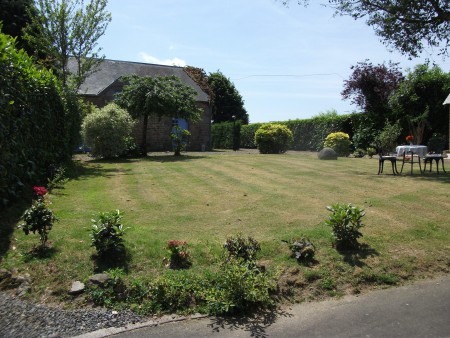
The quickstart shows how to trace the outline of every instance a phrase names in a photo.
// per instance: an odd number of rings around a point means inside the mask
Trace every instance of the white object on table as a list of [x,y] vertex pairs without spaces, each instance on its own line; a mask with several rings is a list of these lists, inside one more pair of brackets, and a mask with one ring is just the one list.
[[416,154],[422,158],[427,154],[428,150],[427,146],[423,145],[404,145],[400,146],[397,146],[396,148],[397,156],[403,156],[404,153],[411,152],[415,154]]

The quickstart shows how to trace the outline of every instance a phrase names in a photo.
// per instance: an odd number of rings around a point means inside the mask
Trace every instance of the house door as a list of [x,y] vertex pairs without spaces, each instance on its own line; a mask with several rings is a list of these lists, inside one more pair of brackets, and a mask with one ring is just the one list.
[[[188,130],[189,125],[187,120],[182,118],[173,118],[172,121],[172,133],[176,133],[177,132],[176,129],[177,125],[181,130]],[[176,146],[176,143],[173,141],[172,142],[172,146],[174,150]]]

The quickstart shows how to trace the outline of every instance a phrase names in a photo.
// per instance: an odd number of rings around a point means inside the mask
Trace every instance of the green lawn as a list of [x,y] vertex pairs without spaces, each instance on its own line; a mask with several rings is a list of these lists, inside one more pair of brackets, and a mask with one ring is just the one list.
[[[151,155],[147,158],[111,161],[77,160],[70,179],[63,188],[54,190],[50,197],[53,211],[59,220],[50,233],[49,239],[53,248],[51,258],[34,258],[27,254],[38,241],[37,235],[25,236],[19,228],[9,235],[9,249],[3,255],[2,265],[8,268],[17,267],[30,273],[34,281],[33,288],[38,296],[47,286],[63,294],[74,280],[83,280],[93,273],[94,265],[91,256],[95,251],[90,246],[89,230],[92,216],[98,212],[119,209],[124,212],[123,223],[131,228],[124,237],[132,258],[129,263],[127,278],[150,278],[166,270],[162,262],[167,253],[164,248],[169,239],[187,240],[191,249],[193,260],[192,272],[208,269],[219,257],[227,236],[239,233],[252,236],[260,242],[262,250],[258,260],[267,267],[280,273],[281,288],[285,294],[299,300],[307,298],[312,299],[352,292],[359,292],[369,287],[399,283],[404,280],[450,272],[450,175],[424,174],[393,176],[387,163],[384,175],[377,175],[378,159],[340,158],[336,161],[319,161],[315,153],[292,152],[282,155],[264,155],[241,152],[189,153],[179,158],[167,154]],[[359,243],[365,244],[360,251],[340,254],[332,246],[331,230],[322,223],[329,214],[325,207],[336,202],[349,203],[365,208],[363,236]],[[316,246],[316,263],[305,267],[289,257],[289,250],[281,240],[305,234]]]

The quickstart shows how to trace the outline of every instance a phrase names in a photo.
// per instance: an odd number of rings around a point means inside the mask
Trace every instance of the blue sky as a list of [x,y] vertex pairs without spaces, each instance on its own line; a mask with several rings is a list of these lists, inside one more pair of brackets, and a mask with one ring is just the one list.
[[308,118],[333,109],[342,115],[358,109],[340,98],[344,80],[349,78],[351,71],[350,67],[368,58],[374,65],[389,61],[399,62],[404,71],[428,59],[440,65],[445,71],[449,71],[450,61],[438,55],[438,50],[428,50],[418,59],[410,60],[397,52],[390,52],[379,40],[372,29],[361,20],[356,21],[348,17],[334,17],[332,9],[319,5],[326,0],[311,0],[312,4],[307,8],[297,5],[297,1],[293,0],[288,8],[275,0],[109,0],[107,9],[112,15],[112,21],[99,43],[108,59],[164,64],[188,65],[202,68],[208,73],[219,70],[232,81],[243,98],[251,123]]

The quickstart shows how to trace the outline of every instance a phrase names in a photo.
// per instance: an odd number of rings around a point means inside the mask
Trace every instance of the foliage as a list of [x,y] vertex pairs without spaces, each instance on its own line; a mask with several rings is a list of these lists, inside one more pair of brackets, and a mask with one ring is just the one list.
[[172,131],[170,135],[171,138],[173,143],[174,153],[175,156],[180,156],[182,151],[186,148],[187,145],[189,140],[189,136],[192,134],[188,131],[189,130],[183,129],[177,125],[176,125]]
[[298,262],[302,261],[306,261],[310,260],[314,257],[315,253],[315,247],[309,239],[305,237],[300,237],[302,238],[298,239],[283,240],[283,242],[287,243],[289,248],[290,249],[292,253],[292,257],[296,258]]
[[365,214],[364,210],[351,204],[341,204],[338,203],[325,207],[332,213],[324,223],[332,228],[332,232],[338,248],[353,248],[357,247],[357,238],[362,237],[362,233],[358,230],[364,226],[361,219]]
[[235,119],[242,122],[242,124],[249,124],[249,119],[248,114],[244,107],[244,102],[241,96],[230,79],[225,77],[220,71],[208,74],[208,83],[213,94],[214,100],[212,104],[212,118],[214,123],[229,122],[233,121],[233,115]]
[[[446,1],[429,1],[425,0],[413,1],[371,0],[365,1],[343,0],[328,0],[329,6],[336,10],[336,14],[343,15],[348,15],[356,19],[365,19],[367,24],[373,27],[377,35],[381,37],[384,44],[392,47],[411,58],[416,57],[425,49],[424,42],[430,47],[440,47],[442,54],[447,55],[447,51],[450,41],[448,34],[450,27],[450,4]],[[298,0],[298,3],[307,5],[310,0]],[[288,4],[291,0],[281,0],[284,5]]]
[[347,156],[350,154],[350,150],[351,142],[348,134],[341,132],[336,132],[330,134],[326,137],[324,142],[324,146],[333,149],[338,155],[339,156]]
[[172,118],[182,118],[193,121],[199,120],[202,110],[196,106],[196,91],[189,86],[182,83],[178,77],[174,76],[140,77],[136,75],[124,77],[121,80],[126,83],[122,91],[117,96],[117,103],[123,108],[127,109],[131,116],[136,119],[142,117],[144,118],[142,132],[141,155],[147,155],[147,129],[149,116],[155,115],[160,118],[164,116]]
[[366,123],[370,121],[375,129],[381,129],[385,120],[391,116],[391,111],[389,105],[389,99],[404,78],[398,66],[398,64],[394,63],[374,65],[366,59],[364,62],[358,62],[356,66],[351,66],[352,73],[349,79],[344,81],[344,88],[341,94],[344,100],[350,99],[352,104],[356,105],[366,113],[366,119],[370,119]]
[[366,155],[366,151],[364,149],[358,148],[353,152],[353,156],[356,158],[361,158],[365,156]]
[[[98,41],[104,34],[112,16],[105,10],[108,0],[92,0],[85,4],[83,0],[62,0],[58,1],[48,0],[36,0],[35,5],[36,14],[31,14],[31,23],[26,27],[24,38],[36,49],[35,53],[42,53],[47,56],[46,60],[40,60],[49,68],[53,68],[65,87],[70,84],[73,89],[78,89],[87,76],[91,74],[105,57],[99,55],[101,49],[97,47]],[[74,57],[76,65],[75,69],[69,74],[69,57]]]
[[399,137],[402,131],[399,122],[393,123],[387,121],[383,129],[375,139],[375,145],[380,153],[384,154],[394,150],[396,146]]
[[111,103],[101,109],[97,109],[92,113],[86,116],[82,125],[82,132],[84,140],[84,144],[90,147],[92,156],[109,158],[119,156],[128,150],[128,140],[130,136],[134,122],[126,110],[122,109],[114,103]]
[[51,165],[58,165],[71,157],[75,148],[79,141],[80,119],[80,106],[75,96],[61,89],[54,75],[49,71],[37,68],[23,50],[16,51],[13,39],[0,33],[0,181],[0,205],[4,205],[10,200],[19,196],[23,188],[33,182],[45,182],[48,176],[48,170]]
[[31,207],[25,211],[22,217],[23,222],[19,225],[27,236],[31,232],[36,233],[37,231],[40,237],[41,249],[45,248],[48,238],[48,233],[52,228],[53,224],[56,220],[56,218],[53,214],[53,211],[48,207],[44,197],[47,192],[46,187],[35,186],[33,189],[37,198],[33,202]]
[[446,146],[446,138],[442,135],[438,133],[434,133],[430,139],[429,140],[427,146],[428,144],[428,150],[431,152],[442,153]]
[[262,271],[252,263],[239,258],[233,258],[223,263],[218,271],[212,276],[211,287],[206,290],[204,295],[209,313],[214,315],[240,313],[248,313],[248,311],[272,306],[275,302],[271,297],[270,292],[276,288],[276,281],[274,277],[267,273]]
[[238,258],[248,262],[254,262],[258,253],[261,249],[260,245],[257,240],[250,236],[246,238],[241,234],[236,235],[228,237],[224,246],[225,249],[229,258]]
[[[292,120],[276,123],[284,125],[290,129],[293,135],[293,141],[289,149],[308,151],[320,151],[323,147],[323,142],[325,138],[330,132],[343,131],[353,136],[353,126],[360,120],[365,120],[360,117],[361,114],[339,115],[334,110],[308,119],[299,120]],[[240,146],[243,148],[256,148],[255,139],[255,132],[264,124],[258,123],[241,126],[241,135]],[[214,124],[213,129],[214,132]]]
[[212,124],[211,128],[212,138],[212,145],[213,149],[234,149],[237,143],[241,140],[242,136],[241,132],[242,128],[250,125],[246,125],[242,126],[240,121],[235,122],[228,122],[216,123]]
[[123,227],[122,221],[123,213],[118,210],[111,212],[101,212],[98,214],[96,219],[91,219],[92,224],[90,232],[91,242],[91,246],[95,246],[98,256],[104,256],[116,253],[122,253],[125,249],[123,237],[127,228]]
[[188,245],[186,241],[174,240],[169,240],[166,248],[170,256],[170,267],[175,269],[180,268],[189,268],[192,264],[191,255],[188,249]]
[[412,134],[418,144],[426,143],[429,137],[434,133],[439,133],[445,135],[449,135],[448,126],[448,107],[442,104],[450,91],[450,73],[445,72],[437,66],[430,66],[424,64],[417,66],[407,74],[406,79],[404,80],[391,98],[390,102],[393,108],[395,114],[395,118],[399,120],[405,130],[408,130],[408,134]]
[[255,134],[255,142],[261,154],[277,154],[286,152],[293,140],[292,133],[289,128],[283,125],[279,124],[265,124],[258,129]]
[[372,147],[368,147],[366,150],[367,155],[371,158],[377,153],[377,150],[376,149]]
[[17,38],[16,40],[18,49],[24,48],[28,53],[32,50],[26,43],[22,38],[23,36],[23,29],[29,24],[31,20],[30,15],[33,11],[34,0],[2,0],[0,3],[0,14],[1,30],[3,33]]
[[185,72],[195,81],[204,92],[208,95],[210,103],[213,104],[214,100],[214,92],[211,87],[209,83],[209,79],[204,69],[191,66],[187,66],[185,67],[184,68]]
[[50,192],[54,189],[54,188],[63,186],[67,181],[66,170],[66,168],[62,165],[53,168],[51,175],[48,179],[47,187]]

